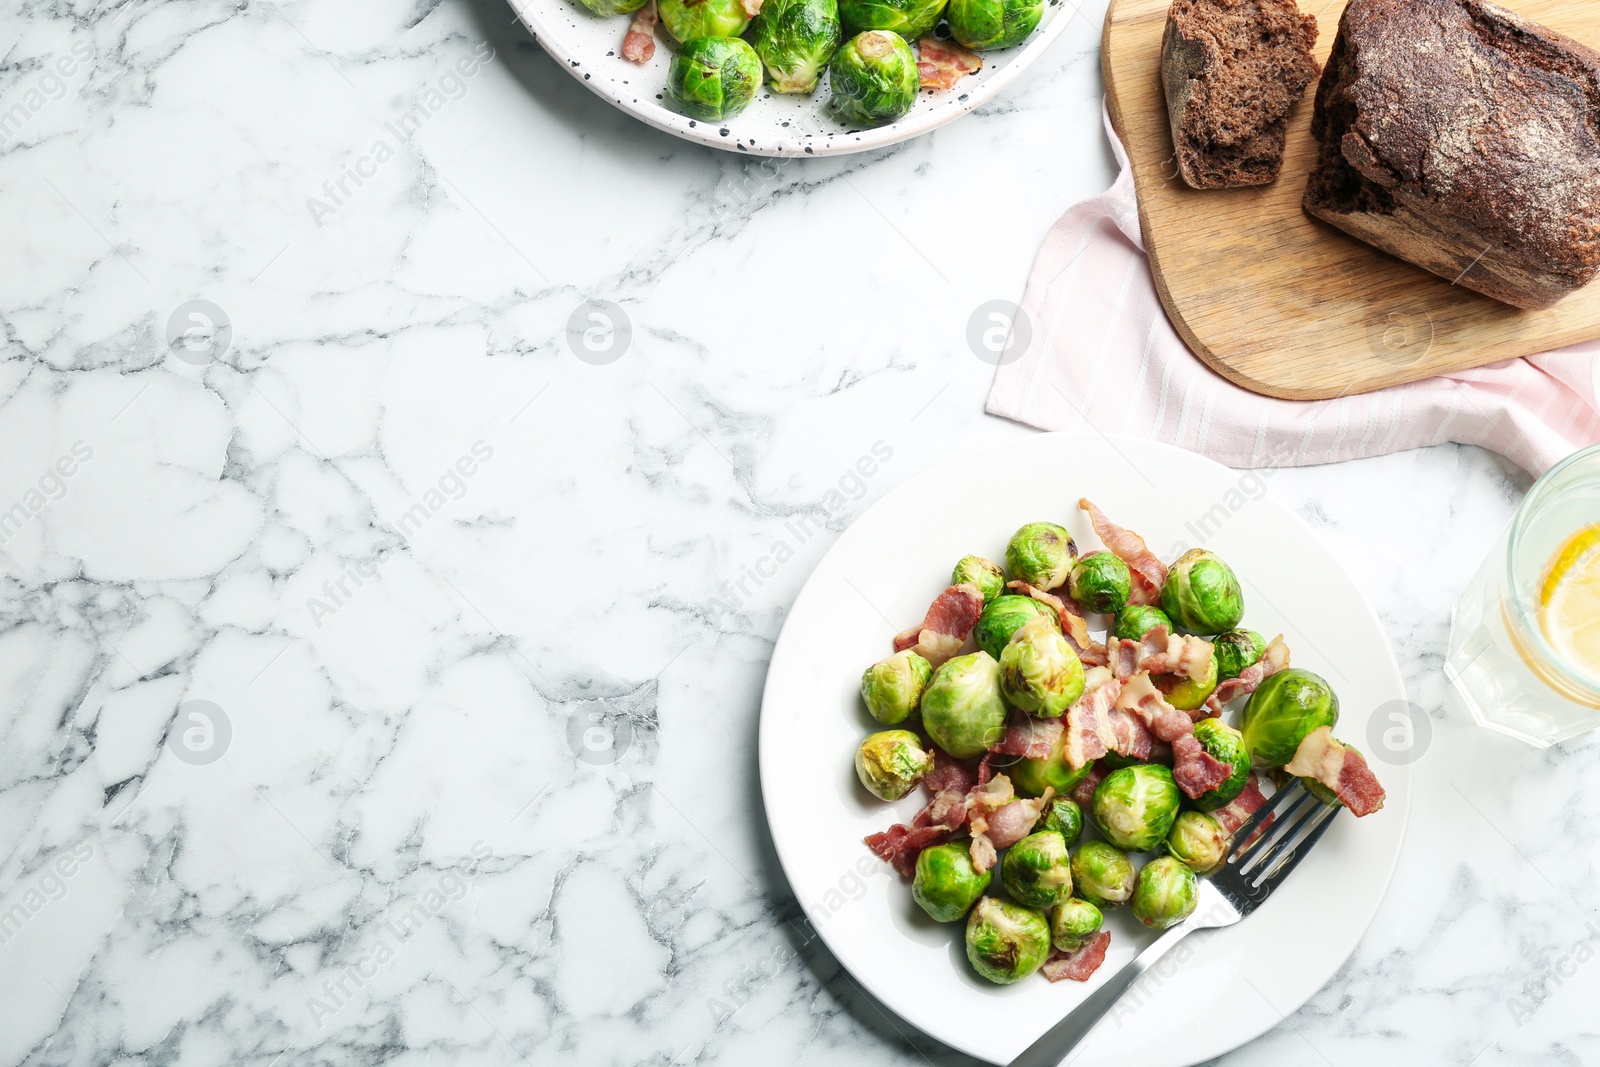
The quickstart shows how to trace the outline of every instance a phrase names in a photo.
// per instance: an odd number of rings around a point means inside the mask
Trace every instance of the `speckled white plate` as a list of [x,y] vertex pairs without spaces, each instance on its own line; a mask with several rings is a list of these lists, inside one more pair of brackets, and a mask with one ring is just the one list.
[[669,37],[658,28],[656,56],[642,67],[620,57],[620,47],[631,17],[598,18],[572,0],[511,0],[512,6],[539,44],[583,85],[617,107],[666,132],[721,149],[765,156],[794,156],[844,154],[895,144],[939,127],[966,114],[995,96],[1053,43],[1075,15],[1082,0],[1049,0],[1039,28],[1016,48],[984,53],[984,69],[947,91],[920,93],[913,111],[897,122],[870,130],[854,129],[840,122],[827,110],[827,77],[811,97],[771,93],[765,85],[746,111],[720,124],[697,121],[679,113],[664,92],[673,49]]
[[[1048,519],[1067,525],[1081,546],[1100,546],[1076,501],[1086,495],[1168,560],[1201,538],[1235,567],[1246,591],[1246,624],[1269,635],[1284,632],[1296,664],[1326,676],[1342,699],[1338,735],[1370,754],[1369,724],[1384,705],[1405,700],[1402,679],[1379,622],[1352,579],[1300,518],[1261,492],[1262,481],[1157,442],[1049,433],[973,451],[916,475],[861,516],[823,558],[798,596],[774,651],[763,697],[759,752],[764,803],[778,855],[800,904],[830,949],[866,988],[905,1019],[945,1043],[988,1062],[1005,1065],[1153,938],[1122,909],[1107,916],[1113,942],[1103,969],[1087,984],[1031,978],[1005,988],[983,982],[965,963],[961,924],[934,924],[913,904],[907,883],[868,852],[861,838],[915,814],[921,791],[891,807],[875,801],[856,783],[851,760],[858,741],[875,727],[857,693],[862,669],[889,653],[894,632],[919,620],[959,557],[974,552],[999,560],[1010,534],[1027,520]],[[1191,936],[1092,1033],[1074,1067],[1185,1067],[1222,1055],[1277,1025],[1321,988],[1352,953],[1381,903],[1399,856],[1411,799],[1410,768],[1373,762],[1389,796],[1384,809],[1359,821],[1344,812],[1284,886],[1252,916],[1230,930]]]

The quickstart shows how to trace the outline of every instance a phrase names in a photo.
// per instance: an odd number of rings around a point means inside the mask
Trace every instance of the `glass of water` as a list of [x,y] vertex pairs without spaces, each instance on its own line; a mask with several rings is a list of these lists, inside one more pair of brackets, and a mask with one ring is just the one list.
[[1445,673],[1478,723],[1543,748],[1600,727],[1600,450],[1599,446],[1578,452],[1555,466],[1533,486],[1511,523],[1454,608]]

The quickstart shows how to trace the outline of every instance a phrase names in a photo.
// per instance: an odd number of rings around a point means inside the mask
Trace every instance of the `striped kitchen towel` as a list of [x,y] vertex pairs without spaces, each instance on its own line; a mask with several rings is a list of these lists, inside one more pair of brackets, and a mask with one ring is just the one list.
[[1125,153],[1107,118],[1106,127],[1122,171],[1108,192],[1072,207],[1051,229],[1035,262],[1022,307],[1033,336],[1015,361],[1001,360],[987,403],[987,411],[1048,430],[1087,430],[1151,437],[1186,447],[1233,467],[1270,467],[1314,464],[1382,454],[1446,442],[1481,445],[1538,474],[1580,447],[1600,442],[1600,340],[1373,392],[1326,401],[1287,401],[1260,396],[1233,384],[1195,357],[1176,335],[1160,303],[1143,249],[1133,181]]

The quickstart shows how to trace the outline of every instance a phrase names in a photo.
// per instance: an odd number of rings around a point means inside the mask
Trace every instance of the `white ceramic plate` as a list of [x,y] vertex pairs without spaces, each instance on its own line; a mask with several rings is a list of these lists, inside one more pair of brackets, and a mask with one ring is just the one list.
[[[859,739],[876,727],[857,694],[862,669],[891,652],[892,634],[919,621],[957,559],[970,552],[1000,560],[1009,535],[1024,522],[1045,518],[1068,526],[1083,550],[1100,544],[1075,501],[1086,495],[1118,522],[1140,533],[1169,562],[1185,547],[1211,547],[1232,564],[1246,589],[1245,624],[1266,634],[1284,633],[1296,664],[1326,676],[1341,698],[1340,736],[1371,753],[1367,722],[1384,703],[1405,699],[1401,677],[1378,620],[1347,573],[1300,519],[1267,495],[1260,479],[1155,441],[1048,433],[971,452],[912,477],[853,523],[818,565],[797,598],[774,651],[763,698],[759,756],[764,803],[778,854],[798,900],[833,953],[880,1000],[928,1034],[981,1060],[1006,1064],[1154,938],[1122,909],[1108,915],[1112,946],[1100,972],[1087,984],[1032,978],[1004,988],[979,980],[965,962],[960,924],[934,924],[913,904],[907,883],[867,851],[861,838],[912,816],[923,802],[919,791],[893,807],[873,801],[855,781],[851,758]],[[1253,915],[1230,930],[1192,936],[1091,1035],[1075,1065],[1182,1067],[1215,1058],[1269,1030],[1321,988],[1354,950],[1381,902],[1398,859],[1412,795],[1409,768],[1374,763],[1389,796],[1384,809],[1359,821],[1345,812],[1281,889]]]
[[658,30],[655,57],[642,67],[620,57],[620,47],[632,16],[597,18],[571,0],[511,0],[513,7],[536,40],[560,65],[592,91],[624,111],[668,133],[726,150],[766,156],[794,156],[844,154],[895,144],[939,127],[975,109],[997,94],[1052,44],[1076,14],[1081,0],[1049,0],[1039,27],[1019,47],[984,54],[984,69],[947,91],[919,93],[914,110],[897,122],[870,130],[852,129],[828,114],[826,77],[811,97],[771,93],[765,85],[746,111],[720,124],[694,120],[676,111],[665,91],[672,50],[664,31]]

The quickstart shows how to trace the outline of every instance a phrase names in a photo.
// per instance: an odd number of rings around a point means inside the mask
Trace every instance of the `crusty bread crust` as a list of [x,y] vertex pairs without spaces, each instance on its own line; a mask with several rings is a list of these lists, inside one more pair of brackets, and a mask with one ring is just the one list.
[[1600,54],[1485,0],[1350,0],[1318,92],[1312,129],[1322,148],[1303,201],[1307,212],[1369,243],[1452,281],[1520,308],[1547,308],[1591,281],[1600,270]]
[[1169,10],[1163,41],[1161,73],[1179,172],[1189,186],[1199,189],[1231,188],[1268,184],[1280,176],[1290,111],[1319,72],[1312,53],[1318,35],[1316,18],[1300,13],[1294,0],[1174,0]]

